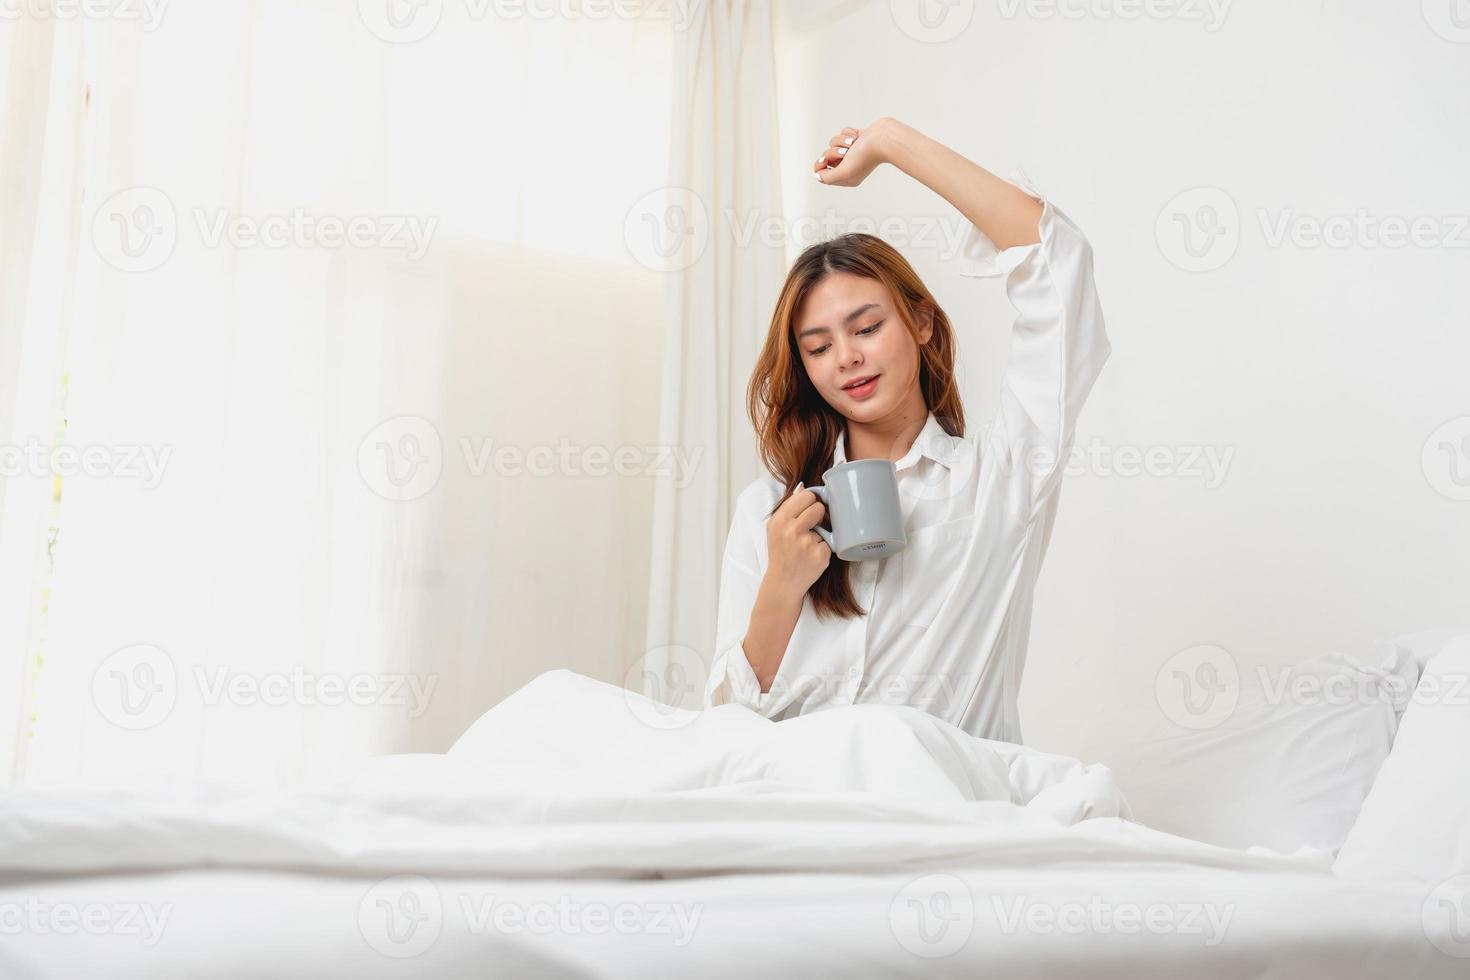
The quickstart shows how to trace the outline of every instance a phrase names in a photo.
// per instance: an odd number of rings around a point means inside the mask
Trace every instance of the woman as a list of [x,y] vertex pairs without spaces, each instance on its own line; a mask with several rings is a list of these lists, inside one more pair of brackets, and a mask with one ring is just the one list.
[[[817,179],[832,186],[854,187],[887,162],[944,197],[966,222],[958,273],[978,277],[1006,275],[1007,295],[1017,311],[998,415],[969,438],[954,376],[955,338],[949,320],[905,259],[878,237],[853,233],[807,248],[788,273],[749,387],[747,405],[769,476],[754,481],[739,497],[724,556],[715,654],[705,703],[740,702],[775,720],[852,702],[906,704],[925,709],[979,737],[1021,742],[1017,705],[1036,578],[1046,549],[1076,417],[1110,351],[1093,279],[1090,246],[1078,228],[1020,175],[1009,183],[894,118],[882,118],[863,130],[843,129],[813,166]],[[809,489],[833,464],[866,457],[895,461],[908,538],[903,553],[851,564],[837,559],[813,528],[824,520],[824,507]]]

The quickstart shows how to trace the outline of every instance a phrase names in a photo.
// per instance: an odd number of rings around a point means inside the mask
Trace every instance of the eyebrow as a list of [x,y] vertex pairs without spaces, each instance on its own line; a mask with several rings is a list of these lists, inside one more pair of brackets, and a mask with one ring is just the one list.
[[[870,309],[876,308],[881,304],[873,303],[867,303],[853,310],[844,317],[843,324],[849,324]],[[798,335],[799,340],[809,335],[819,333],[830,333],[830,328],[819,325],[803,329]]]

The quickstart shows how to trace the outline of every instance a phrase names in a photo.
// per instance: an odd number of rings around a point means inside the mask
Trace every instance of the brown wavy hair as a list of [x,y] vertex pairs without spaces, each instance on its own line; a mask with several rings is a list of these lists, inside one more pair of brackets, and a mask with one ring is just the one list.
[[[838,435],[843,432],[847,419],[823,399],[808,377],[796,343],[794,318],[804,299],[814,287],[832,272],[843,272],[883,282],[893,297],[900,317],[919,349],[919,381],[925,404],[948,434],[964,436],[964,413],[954,376],[955,340],[951,323],[907,260],[885,240],[870,234],[851,233],[807,247],[792,266],[779,293],[763,348],[756,361],[747,392],[747,410],[756,433],[758,448],[764,466],[784,485],[785,491],[772,513],[791,495],[798,481],[809,487],[820,483],[822,474],[832,466]],[[833,554],[826,569],[808,591],[817,615],[847,618],[866,614],[857,601],[849,581],[847,563]],[[927,313],[932,315],[932,333],[927,343],[920,343],[917,332]]]

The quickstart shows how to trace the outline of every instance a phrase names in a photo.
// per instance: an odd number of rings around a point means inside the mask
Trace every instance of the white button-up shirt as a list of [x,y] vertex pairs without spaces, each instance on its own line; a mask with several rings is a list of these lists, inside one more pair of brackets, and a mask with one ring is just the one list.
[[[1017,702],[1027,644],[1035,583],[1048,542],[1077,415],[1111,350],[1093,278],[1091,249],[1082,232],[1017,170],[1008,180],[1043,202],[1038,242],[1000,250],[969,221],[959,261],[959,274],[976,277],[1005,276],[1006,294],[1017,312],[998,414],[972,438],[947,435],[932,412],[907,453],[896,464],[908,544],[898,555],[848,564],[853,591],[866,616],[818,620],[808,594],[769,693],[762,693],[742,645],[767,560],[766,520],[784,492],[781,483],[767,474],[751,483],[738,497],[723,559],[715,654],[704,697],[707,706],[737,701],[774,720],[850,703],[885,703],[917,706],[979,737],[1021,742]],[[839,435],[832,466],[845,461],[845,440]]]

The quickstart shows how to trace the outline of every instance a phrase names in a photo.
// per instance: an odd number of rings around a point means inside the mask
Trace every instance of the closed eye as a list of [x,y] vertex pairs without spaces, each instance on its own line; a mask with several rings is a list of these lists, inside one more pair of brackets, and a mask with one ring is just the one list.
[[[871,326],[858,331],[858,335],[867,335],[875,332],[886,323],[886,319],[879,321]],[[817,356],[824,352],[831,344],[825,344],[820,347],[809,352],[809,356]]]

